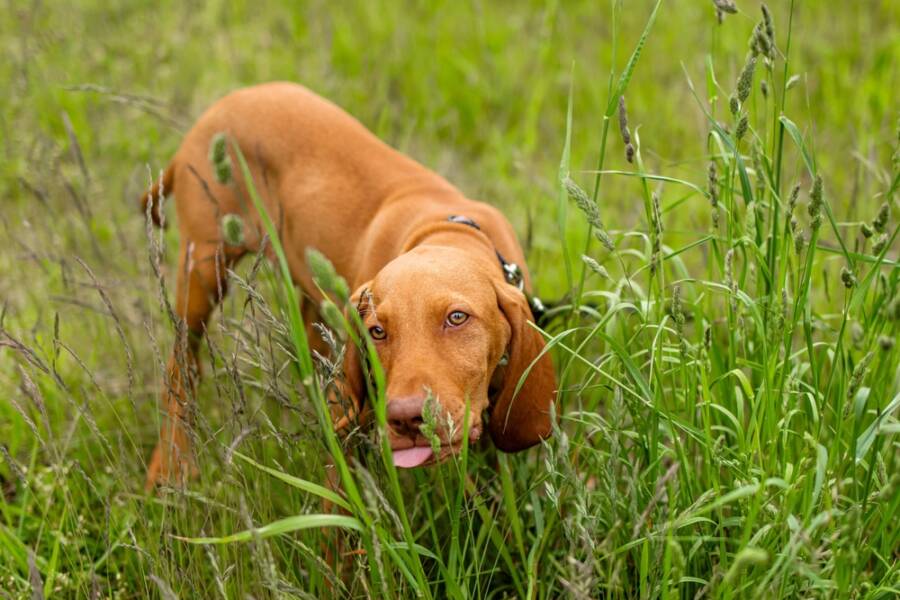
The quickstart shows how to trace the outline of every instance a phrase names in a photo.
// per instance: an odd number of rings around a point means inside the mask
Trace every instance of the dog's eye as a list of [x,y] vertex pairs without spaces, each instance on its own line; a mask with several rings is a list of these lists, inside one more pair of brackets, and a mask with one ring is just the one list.
[[461,325],[466,322],[469,317],[469,315],[461,311],[452,311],[448,316],[446,321],[449,326],[457,327]]
[[374,326],[369,328],[369,332],[371,336],[374,340],[382,340],[386,338],[386,331],[382,327],[378,326]]

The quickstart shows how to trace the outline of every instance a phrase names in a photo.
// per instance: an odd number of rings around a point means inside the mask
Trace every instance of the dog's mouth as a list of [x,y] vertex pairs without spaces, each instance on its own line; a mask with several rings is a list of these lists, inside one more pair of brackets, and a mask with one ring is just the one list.
[[[411,444],[412,440],[405,440],[401,442],[395,442],[392,447],[393,464],[399,468],[413,468],[437,464],[458,453],[462,447],[462,440],[450,443],[442,443],[436,454],[431,445],[417,443]],[[469,436],[469,443],[475,442],[480,436],[481,431],[480,427],[473,427]],[[416,441],[421,442],[421,438]]]
[[437,464],[458,453],[462,447],[462,443],[455,443],[440,446],[436,455],[432,446],[415,446],[398,449],[392,449],[393,460],[395,467],[402,468],[413,468]]
[[392,449],[393,461],[395,466],[401,468],[413,468],[427,464],[435,458],[434,450],[429,446],[413,446],[413,447],[402,449]]

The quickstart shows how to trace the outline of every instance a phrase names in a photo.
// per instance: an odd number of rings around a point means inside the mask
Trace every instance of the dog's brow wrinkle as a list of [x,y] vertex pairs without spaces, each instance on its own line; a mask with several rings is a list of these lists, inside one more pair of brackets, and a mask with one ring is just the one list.
[[362,290],[359,301],[357,304],[357,311],[360,316],[364,318],[371,313],[377,318],[377,315],[375,311],[375,305],[372,293],[367,288]]
[[368,297],[369,293],[367,288],[361,291],[359,300],[357,304],[357,310],[360,315],[363,316],[367,314],[369,305],[368,301]]

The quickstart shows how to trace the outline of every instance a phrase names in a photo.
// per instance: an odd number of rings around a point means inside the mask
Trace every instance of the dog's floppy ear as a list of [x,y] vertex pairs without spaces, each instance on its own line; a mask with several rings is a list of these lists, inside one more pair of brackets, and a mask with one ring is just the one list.
[[[343,389],[345,395],[350,397],[353,402],[353,407],[358,414],[362,412],[367,394],[367,382],[361,359],[361,349],[356,347],[352,340],[348,339],[345,349],[343,367],[344,382]],[[358,288],[350,298],[346,310],[358,312],[362,316],[372,308],[368,306],[370,300],[368,296],[371,285],[371,280]],[[348,313],[348,321],[352,328],[356,320]]]
[[[557,383],[551,359],[546,353],[532,365],[545,346],[542,335],[527,323],[532,320],[532,315],[525,295],[515,287],[504,282],[495,284],[499,307],[511,327],[511,336],[508,349],[509,357],[503,375],[503,381],[490,415],[489,430],[494,443],[498,449],[507,452],[516,452],[535,445],[551,434],[550,410],[556,391]],[[531,367],[522,385],[516,393],[519,381],[528,368]]]

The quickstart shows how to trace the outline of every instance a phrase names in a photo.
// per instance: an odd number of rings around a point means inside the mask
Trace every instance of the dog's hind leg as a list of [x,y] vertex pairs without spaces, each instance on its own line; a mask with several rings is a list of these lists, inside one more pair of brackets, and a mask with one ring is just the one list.
[[159,441],[148,467],[146,486],[149,490],[160,484],[183,485],[189,477],[196,475],[197,469],[191,447],[190,430],[192,408],[190,404],[200,372],[198,356],[199,347],[209,316],[224,296],[227,270],[237,258],[225,256],[222,245],[217,242],[196,243],[183,238],[180,248],[175,309],[178,320],[175,347],[169,360],[161,401],[162,418]]

